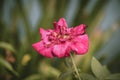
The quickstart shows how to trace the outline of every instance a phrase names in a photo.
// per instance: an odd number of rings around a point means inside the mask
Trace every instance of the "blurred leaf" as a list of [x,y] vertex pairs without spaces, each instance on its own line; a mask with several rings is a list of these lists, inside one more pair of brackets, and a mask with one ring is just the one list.
[[18,76],[18,73],[12,68],[11,64],[10,64],[2,58],[0,56],[0,65],[4,66],[6,68],[11,71],[14,75]]
[[3,49],[9,50],[15,53],[16,52],[14,48],[11,44],[4,42],[0,42],[0,48],[5,48]]
[[84,80],[96,80],[96,78],[90,74],[86,73],[80,73],[81,78]]
[[72,75],[73,71],[74,70],[71,70],[60,74],[59,77],[60,80],[64,79],[71,75]]
[[55,10],[55,15],[54,15],[56,18],[56,20],[64,16],[64,15],[67,10],[66,10],[69,3],[69,0],[61,0],[59,1],[60,0],[56,1]]
[[40,62],[40,64],[38,70],[41,74],[42,71],[42,75],[49,77],[48,76],[50,77],[54,77],[59,75],[60,73],[61,72],[57,69],[53,67],[48,64],[45,63],[47,62],[42,61],[44,62]]
[[101,65],[98,60],[94,57],[92,59],[91,67],[94,74],[98,79],[102,79],[109,75],[110,75],[110,73],[106,67]]
[[[25,25],[24,27],[26,34],[27,42],[25,43],[29,46],[30,46],[32,38],[31,40],[31,33],[30,29],[31,25],[28,23],[30,23],[28,19],[28,16],[26,15],[28,15],[26,11],[23,6],[23,4],[21,0],[16,0],[17,5],[16,9],[17,7],[20,15],[20,16],[22,19]],[[28,43],[29,44],[27,44],[27,43]]]
[[105,80],[120,80],[120,73],[116,73],[118,74],[113,74],[108,76],[108,77],[105,78]]
[[68,60],[71,60],[67,58],[66,57],[64,62],[66,66],[66,67],[71,68],[72,67],[72,63]]
[[40,80],[40,75],[38,74],[34,74],[32,75],[31,75],[24,79],[25,80]]
[[90,0],[79,0],[80,5],[77,6],[79,7],[74,18],[74,23],[72,24],[77,25],[81,23],[85,23],[86,21],[86,17],[87,15],[85,13],[85,8],[88,4]]

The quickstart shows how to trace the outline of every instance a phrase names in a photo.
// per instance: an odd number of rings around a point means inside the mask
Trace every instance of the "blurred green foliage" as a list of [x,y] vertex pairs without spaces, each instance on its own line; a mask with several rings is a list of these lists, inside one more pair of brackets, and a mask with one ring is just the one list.
[[[33,27],[31,25],[30,18],[29,20],[30,7],[28,8],[24,0],[13,0],[9,1],[5,0],[1,0],[0,5],[0,33],[1,31],[0,38],[0,80],[57,80],[59,75],[63,72],[65,72],[62,76],[63,77],[72,73],[70,72],[68,68],[67,69],[64,62],[65,58],[59,59],[58,58],[50,59],[46,58],[38,54],[32,49],[31,45],[36,42],[40,40],[39,29],[41,26],[46,29],[51,28],[53,28],[52,23],[62,17],[67,17],[66,13],[67,13],[70,4],[72,0],[33,0],[25,1],[31,3],[35,1],[39,4],[39,8],[41,12],[42,12],[41,17],[38,18],[37,24]],[[107,42],[111,41],[112,40],[110,39],[114,37],[114,33],[118,30],[120,31],[119,27],[117,26],[120,26],[119,21],[111,25],[112,27],[107,29],[106,31],[99,27],[101,23],[105,16],[105,6],[111,1],[109,0],[98,0],[94,3],[94,7],[89,10],[92,12],[88,13],[86,11],[86,7],[91,3],[89,2],[94,1],[96,0],[74,0],[77,1],[78,5],[76,9],[75,15],[70,15],[73,16],[73,21],[70,26],[76,26],[82,23],[87,24],[88,26],[87,31],[87,35],[88,33],[90,41],[89,52],[85,55],[76,55],[74,56],[75,62],[80,69],[84,72],[90,73],[92,74],[90,67],[92,56],[97,56],[100,54],[96,54],[106,46]],[[120,54],[112,53],[112,55],[115,55],[114,58],[109,61],[110,62],[105,63],[112,72],[120,72],[120,68],[115,69],[117,65],[119,67],[120,65],[120,57],[119,59]],[[13,2],[14,6],[10,9],[9,18],[10,16],[9,25],[3,20],[4,8],[6,6],[8,6],[4,4],[10,4],[10,2]],[[103,56],[98,57],[101,62],[106,62],[108,58],[111,54],[109,55],[105,53],[101,55]],[[87,76],[88,76],[88,80],[91,75],[86,74],[82,74],[80,75]],[[75,79],[70,77],[72,77],[73,76],[69,76],[66,80]],[[111,75],[115,77],[120,75],[115,74],[117,75]],[[98,74],[94,75],[99,77],[99,74],[97,75]],[[68,64],[67,64],[67,68],[70,65]],[[111,76],[110,77],[106,78],[109,79]],[[94,76],[92,79],[94,80]],[[33,16],[35,16],[34,13]],[[119,35],[116,36],[119,37]],[[108,51],[110,50],[109,48]],[[95,73],[97,72],[92,72]]]

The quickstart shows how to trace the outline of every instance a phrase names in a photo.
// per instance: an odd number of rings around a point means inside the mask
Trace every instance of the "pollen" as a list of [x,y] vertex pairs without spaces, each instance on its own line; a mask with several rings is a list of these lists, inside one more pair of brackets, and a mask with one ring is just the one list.
[[69,37],[66,35],[63,36],[64,40],[65,39]]

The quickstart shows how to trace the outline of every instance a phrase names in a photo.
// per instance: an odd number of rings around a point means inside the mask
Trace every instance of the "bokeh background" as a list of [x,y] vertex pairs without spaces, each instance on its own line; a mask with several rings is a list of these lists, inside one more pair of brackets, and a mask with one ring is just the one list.
[[56,58],[51,59],[47,58],[44,57],[35,52],[32,47],[31,48],[32,43],[38,42],[40,39],[39,28],[42,27],[46,29],[51,28],[53,28],[53,22],[59,20],[59,18],[63,17],[66,19],[69,26],[70,27],[76,26],[82,23],[88,25],[87,32],[89,36],[90,42],[89,50],[87,54],[85,55],[78,55],[74,56],[75,61],[78,67],[79,66],[83,72],[88,72],[89,74],[91,70],[90,67],[91,59],[94,55],[103,65],[106,65],[111,72],[114,73],[119,73],[120,71],[120,17],[120,0],[1,0],[0,3],[0,80],[56,80],[60,73],[66,71],[67,69],[64,63],[64,58],[60,59]]

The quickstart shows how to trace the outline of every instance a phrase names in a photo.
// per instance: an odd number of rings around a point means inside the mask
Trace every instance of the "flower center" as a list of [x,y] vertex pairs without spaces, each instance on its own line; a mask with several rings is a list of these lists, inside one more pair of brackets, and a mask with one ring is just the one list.
[[69,34],[59,34],[55,32],[51,33],[51,35],[48,35],[48,39],[51,43],[52,44],[56,44],[63,43],[69,40],[71,39],[69,38],[71,38]]

